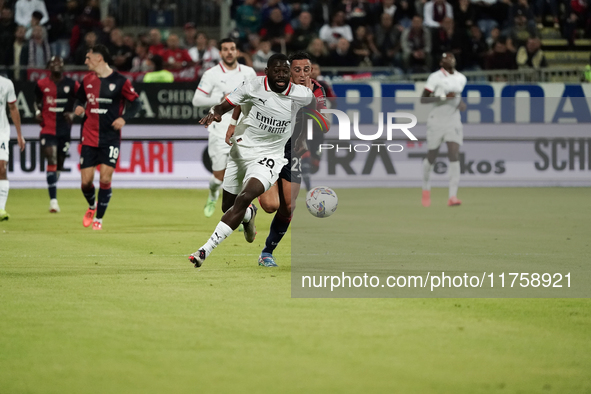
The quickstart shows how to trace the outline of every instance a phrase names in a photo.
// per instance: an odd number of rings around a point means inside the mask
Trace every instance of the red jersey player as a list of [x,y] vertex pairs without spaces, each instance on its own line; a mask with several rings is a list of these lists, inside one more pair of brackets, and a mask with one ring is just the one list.
[[49,213],[56,213],[60,211],[57,199],[57,182],[70,146],[73,106],[76,93],[79,87],[79,83],[63,75],[64,67],[64,61],[60,56],[55,56],[50,59],[47,69],[52,72],[49,76],[38,81],[35,88],[36,119],[40,122],[41,128],[40,137],[43,154],[47,159],[46,176],[50,200]]
[[[90,205],[83,219],[83,224],[86,228],[92,224],[94,230],[102,230],[102,219],[107,208],[112,193],[111,188],[112,175],[118,161],[122,127],[139,112],[141,106],[136,93],[129,80],[109,67],[110,57],[108,50],[104,45],[95,45],[86,55],[86,64],[91,72],[85,76],[77,94],[78,102],[75,111],[76,116],[85,115],[82,125],[80,163],[82,183],[82,192]],[[100,165],[100,188],[98,194],[98,206],[95,200],[95,188],[93,182],[96,165]],[[123,112],[127,101],[129,104],[124,114]],[[82,107],[85,102],[86,108]]]

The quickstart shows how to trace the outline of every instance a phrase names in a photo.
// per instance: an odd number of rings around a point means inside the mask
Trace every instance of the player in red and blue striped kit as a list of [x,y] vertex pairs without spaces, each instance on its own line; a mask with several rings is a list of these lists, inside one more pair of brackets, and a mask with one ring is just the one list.
[[[75,111],[76,116],[85,115],[82,125],[80,163],[82,183],[82,192],[90,205],[83,219],[83,224],[86,228],[92,224],[94,230],[102,230],[102,219],[107,208],[112,193],[111,188],[112,177],[119,155],[121,132],[122,127],[140,111],[141,107],[138,96],[129,80],[109,67],[110,56],[106,47],[102,45],[97,45],[88,51],[85,62],[91,72],[85,76],[77,94],[77,105]],[[94,175],[96,165],[100,165],[100,188],[98,194],[98,205],[95,199]],[[86,103],[86,108],[81,106]]]
[[79,87],[79,83],[70,78],[64,76],[64,62],[61,57],[55,56],[50,59],[47,69],[52,72],[49,76],[38,81],[35,88],[35,96],[36,118],[40,123],[41,127],[40,137],[43,154],[47,159],[46,175],[50,200],[49,213],[56,213],[60,211],[57,199],[57,182],[70,146],[71,130],[73,114],[73,107],[76,93]]

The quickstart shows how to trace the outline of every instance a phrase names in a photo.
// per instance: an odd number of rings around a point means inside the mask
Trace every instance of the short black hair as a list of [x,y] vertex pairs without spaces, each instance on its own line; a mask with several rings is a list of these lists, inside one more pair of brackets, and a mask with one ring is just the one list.
[[38,20],[42,20],[44,15],[40,12],[39,11],[35,11],[32,13],[32,17],[38,19]]
[[274,63],[278,61],[286,61],[289,65],[289,60],[287,56],[281,53],[275,53],[277,54],[273,54],[268,60],[267,63],[267,67],[271,67],[273,63]]
[[311,58],[309,54],[307,52],[301,51],[297,51],[299,52],[292,53],[289,57],[289,62],[291,63],[295,60],[310,60],[311,63]]
[[163,70],[163,58],[159,55],[153,55],[151,58],[151,60],[154,65],[154,71],[159,71]]
[[228,38],[230,37],[222,39],[219,43],[219,48],[221,51],[222,44],[227,43],[234,43],[237,47],[237,44],[235,40],[231,38]]
[[108,49],[105,45],[99,44],[95,45],[90,49],[93,53],[97,53],[102,55],[103,59],[106,63],[111,64],[111,57],[110,53]]

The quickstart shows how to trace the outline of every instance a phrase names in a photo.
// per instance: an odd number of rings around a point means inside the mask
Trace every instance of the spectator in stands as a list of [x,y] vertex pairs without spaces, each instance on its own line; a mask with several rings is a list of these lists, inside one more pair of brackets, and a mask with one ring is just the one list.
[[71,36],[71,26],[66,25],[71,21],[66,19],[66,15],[67,9],[65,4],[53,4],[53,7],[48,8],[49,16],[49,21],[46,27],[48,31],[48,40],[52,54],[52,55],[61,57],[63,59],[69,59],[70,47],[69,43]]
[[410,72],[429,72],[431,69],[431,52],[432,46],[431,39],[431,35],[428,29],[423,24],[422,16],[416,15],[412,20],[410,28],[404,30],[401,37],[401,45],[403,54],[403,58],[406,70]]
[[274,53],[271,48],[271,44],[269,40],[263,38],[260,41],[259,46],[259,50],[255,53],[253,57],[252,56],[253,68],[257,71],[263,71],[267,66],[267,61]]
[[123,39],[123,34],[121,30],[116,28],[111,31],[110,38],[110,44],[108,47],[109,52],[111,55],[112,61],[117,70],[125,72],[130,71],[132,67],[133,53],[131,48],[124,44]]
[[381,66],[389,66],[394,65],[399,66],[402,64],[400,55],[401,45],[400,41],[401,37],[401,33],[399,28],[393,24],[393,18],[391,14],[385,12],[381,15],[380,24],[375,27],[375,43],[378,53],[376,58],[374,58],[374,64]]
[[359,25],[355,31],[355,37],[351,45],[351,49],[356,58],[357,64],[362,67],[372,67],[374,64],[374,60],[378,60],[380,58],[380,54],[374,42],[374,37],[365,26]]
[[468,0],[459,0],[454,9],[454,22],[456,29],[465,31],[467,32],[473,25],[476,19],[475,17],[476,15],[474,5]]
[[412,17],[415,15],[414,1],[408,0],[384,0],[377,4],[373,12],[373,25],[380,24],[381,20],[382,14],[386,13],[393,18],[393,24],[402,26],[404,28],[410,27]]
[[[101,28],[100,21],[97,20],[93,14],[93,7],[85,7],[84,9],[78,18],[76,24],[72,29],[72,36],[70,42],[70,47],[71,53],[75,53],[78,48],[88,32],[97,30],[97,31]],[[98,35],[97,37],[97,43],[98,41]]]
[[463,65],[461,62],[462,58],[461,59],[462,48],[466,47],[467,43],[462,41],[463,36],[457,34],[454,26],[454,22],[450,17],[445,17],[440,23],[440,27],[433,33],[432,54],[433,58],[437,59],[441,58],[443,53],[450,52],[454,54],[457,62],[456,69],[462,69]]
[[197,32],[196,28],[195,23],[191,22],[189,22],[184,25],[183,34],[183,38],[182,47],[188,50],[190,48],[194,47],[196,44],[196,38]]
[[558,0],[536,0],[534,4],[535,4],[535,15],[537,23],[537,28],[542,30],[543,26],[543,20],[546,13],[548,7],[550,11],[550,15],[552,19],[554,28],[559,29],[560,28],[559,19],[559,4]]
[[42,26],[34,26],[32,33],[31,38],[28,43],[29,47],[29,57],[28,66],[36,68],[45,68],[47,63],[51,57],[51,53],[49,45],[46,38],[45,31]]
[[332,21],[330,25],[326,24],[320,29],[319,34],[319,38],[323,40],[326,45],[332,50],[336,48],[337,43],[340,38],[346,38],[350,43],[353,39],[353,35],[351,27],[345,23],[345,13],[342,11],[337,11],[334,15]]
[[490,70],[513,70],[517,68],[515,58],[515,54],[507,49],[506,40],[501,38],[494,43],[494,44],[492,53],[488,55],[485,64],[485,69]]
[[136,41],[136,40],[133,34],[124,34],[123,37],[123,44],[127,46],[133,50],[134,47],[135,49]]
[[83,14],[86,14],[92,20],[95,25],[99,25],[101,21],[101,15],[99,3],[99,0],[87,0],[87,3],[83,11]]
[[260,36],[270,41],[274,52],[286,53],[286,47],[290,44],[294,31],[290,24],[285,20],[281,11],[278,7],[271,10],[269,19],[263,23],[263,27],[260,31]]
[[522,9],[517,9],[516,14],[514,20],[514,25],[506,31],[505,35],[508,39],[507,40],[507,47],[511,52],[515,53],[518,48],[525,45],[529,37],[536,36],[537,34],[535,23],[528,23],[528,19]]
[[149,35],[149,42],[150,46],[149,48],[149,52],[154,55],[160,55],[160,57],[165,49],[164,43],[163,45],[162,41],[162,38],[161,33],[159,29],[154,28],[150,30]]
[[10,49],[6,52],[4,64],[15,67],[13,77],[16,80],[22,80],[26,79],[26,70],[23,68],[28,65],[29,59],[29,53],[28,44],[25,38],[26,30],[24,26],[17,26],[14,34],[15,38],[14,43],[10,44]]
[[14,22],[12,10],[9,8],[2,8],[0,12],[0,58],[3,64],[12,65],[12,63],[5,63],[5,61],[12,51],[12,45],[15,40],[15,35],[17,24]]
[[329,57],[329,65],[333,67],[357,67],[359,64],[358,60],[354,54],[351,49],[351,43],[345,37],[341,37],[338,41],[335,49],[330,52]]
[[473,24],[470,29],[470,33],[469,40],[464,50],[461,55],[463,71],[478,71],[483,69],[486,57],[489,52],[489,48],[478,26]]
[[116,23],[115,18],[111,16],[106,16],[101,22],[101,28],[98,34],[98,42],[108,47],[111,43],[111,33],[116,27]]
[[528,3],[528,0],[517,0],[517,2],[512,5],[509,10],[509,20],[515,22],[515,18],[521,10],[520,14],[526,16],[527,24],[534,29],[536,28],[536,25],[534,13]]
[[169,83],[174,82],[174,75],[170,71],[163,69],[164,62],[162,57],[158,55],[153,55],[149,61],[151,67],[154,71],[149,72],[144,75],[143,82],[146,83]]
[[46,34],[47,34],[45,27],[43,27],[40,23],[43,17],[42,13],[38,11],[34,11],[31,18],[30,22],[26,26],[26,34],[25,36],[27,40],[31,38],[32,34],[32,31],[35,26],[41,26]]
[[308,47],[307,51],[311,57],[312,63],[317,63],[322,66],[326,66],[329,62],[328,57],[328,51],[323,41],[319,38],[314,38],[310,43]]
[[261,15],[257,5],[257,0],[245,0],[243,4],[236,9],[235,17],[234,18],[236,22],[236,28],[238,33],[238,37],[241,42],[245,42],[250,34],[258,33],[261,27]]
[[[490,36],[486,37],[486,42],[489,48],[492,48],[497,40],[501,38],[501,33],[499,28],[498,27],[494,27],[490,32]],[[484,36],[484,32],[482,32],[483,34]]]
[[270,20],[273,9],[279,9],[282,14],[283,20],[288,21],[290,20],[290,11],[289,7],[284,4],[281,0],[267,0],[266,5],[265,3],[261,9],[261,24],[264,26],[266,22]]
[[93,30],[85,34],[84,40],[84,44],[79,47],[76,51],[74,55],[74,64],[79,65],[84,65],[85,63],[87,51],[97,44],[97,35]]
[[145,43],[141,41],[137,41],[135,48],[135,56],[132,60],[132,65],[131,72],[144,72],[150,70],[150,64],[149,59],[150,55],[149,50],[149,46]]
[[441,21],[445,18],[449,18],[453,20],[453,9],[451,5],[445,0],[431,0],[425,4],[423,12],[424,14],[424,26],[431,28],[439,28]]
[[530,37],[527,41],[526,45],[519,48],[517,52],[516,61],[519,68],[532,68],[537,69],[547,67],[547,62],[543,51],[541,48],[541,43],[539,38],[535,37]]
[[302,51],[306,49],[314,38],[318,37],[316,30],[312,24],[312,16],[310,12],[304,11],[299,14],[298,21],[298,28],[295,29],[292,37],[291,42],[290,48],[292,52]]
[[191,57],[186,49],[180,48],[180,38],[175,34],[170,34],[167,39],[167,49],[163,51],[162,57],[164,62],[164,68],[171,70],[177,70],[188,67],[192,66],[194,63]]
[[589,6],[588,0],[566,0],[566,13],[567,17],[564,29],[566,38],[571,46],[573,46],[576,38],[578,38],[577,29],[584,29],[583,37],[591,37],[591,9]]
[[510,1],[508,0],[471,0],[475,7],[476,16],[479,27],[485,36],[489,36],[494,27],[499,27],[504,28],[508,23],[507,19]]
[[204,72],[208,69],[216,65],[221,61],[221,57],[218,49],[214,46],[210,46],[209,43],[208,36],[203,32],[198,32],[196,39],[196,47],[190,48],[188,52],[193,62],[201,67],[200,73],[202,74]]
[[317,0],[312,7],[311,13],[313,17],[313,22],[315,26],[321,26],[328,25],[332,22],[332,18],[335,13],[336,8],[333,6],[333,2],[330,0]]
[[364,0],[342,0],[340,8],[345,12],[345,20],[348,25],[351,26],[352,31],[354,31],[360,26],[366,26],[371,24],[372,20],[372,15],[370,5]]
[[32,15],[35,11],[41,12],[42,15],[41,24],[46,24],[49,20],[47,9],[44,0],[17,0],[15,7],[15,21],[18,25],[27,26],[30,24]]

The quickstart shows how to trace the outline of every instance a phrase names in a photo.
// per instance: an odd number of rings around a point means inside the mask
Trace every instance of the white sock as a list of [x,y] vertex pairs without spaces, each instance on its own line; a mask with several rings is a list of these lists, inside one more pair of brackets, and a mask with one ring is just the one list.
[[449,173],[450,177],[449,184],[449,198],[457,196],[458,187],[460,178],[460,165],[459,161],[449,162]]
[[102,224],[102,220],[103,220],[102,218],[98,219],[100,218],[94,218],[93,220],[94,222],[98,222]]
[[242,222],[245,224],[249,222],[251,220],[252,216],[253,209],[250,205],[247,209]]
[[427,158],[425,158],[422,163],[423,167],[423,184],[422,189],[428,191],[431,189],[430,180],[430,175],[434,167],[434,164],[430,164]]
[[0,210],[4,210],[5,208],[9,190],[9,181],[7,180],[0,180]]
[[213,249],[217,247],[220,243],[230,235],[233,231],[228,225],[220,221],[216,227],[215,231],[213,233],[210,238],[200,249],[204,249],[206,253],[206,258],[210,254]]
[[222,181],[218,179],[213,175],[212,174],[209,180],[209,199],[216,202],[219,197],[219,191],[221,184],[222,186]]

